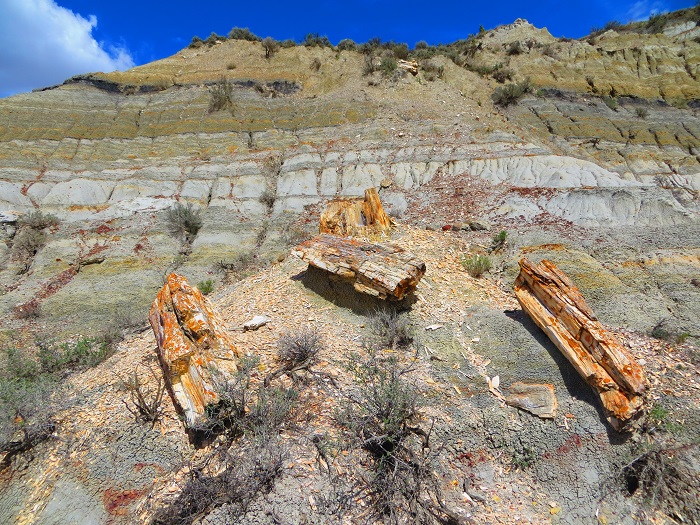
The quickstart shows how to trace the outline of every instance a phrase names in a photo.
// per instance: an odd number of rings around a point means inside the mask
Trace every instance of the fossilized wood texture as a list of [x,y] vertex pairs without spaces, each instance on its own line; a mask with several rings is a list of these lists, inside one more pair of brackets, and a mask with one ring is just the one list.
[[295,248],[292,253],[311,265],[352,282],[355,289],[359,292],[383,299],[401,300],[416,287],[426,270],[425,263],[400,247],[392,244],[374,244],[329,234],[322,234],[317,237],[303,243]]
[[522,308],[547,335],[570,362],[586,382],[597,391],[609,422],[617,430],[627,430],[642,413],[647,382],[642,368],[613,335],[606,331],[586,303],[580,292],[570,279],[550,261],[544,260],[539,264],[534,264],[524,257],[520,262],[520,273],[515,282],[515,293]]
[[329,233],[337,235],[354,235],[368,231],[376,233],[387,231],[392,227],[392,219],[385,213],[376,188],[370,188],[365,191],[364,198],[342,199],[337,199],[330,202],[320,217],[320,233]]
[[558,405],[554,390],[554,385],[550,384],[529,384],[517,382],[512,384],[508,390],[508,396],[504,399],[507,404],[527,411],[542,418],[550,419],[555,417]]
[[218,402],[214,384],[214,376],[219,374],[224,378],[229,374],[236,371],[238,352],[227,336],[223,323],[208,301],[197,288],[190,286],[185,278],[172,272],[152,304],[149,314],[149,319],[156,338],[158,356],[162,366],[166,383],[176,408],[184,414],[188,426],[192,425],[208,404]]

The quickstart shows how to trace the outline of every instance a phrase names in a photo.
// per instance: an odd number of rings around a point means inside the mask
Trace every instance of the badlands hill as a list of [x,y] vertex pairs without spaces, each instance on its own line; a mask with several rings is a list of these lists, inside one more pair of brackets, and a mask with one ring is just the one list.
[[[306,265],[289,255],[290,248],[317,232],[319,213],[330,198],[358,196],[373,186],[397,224],[391,239],[427,262],[427,274],[402,314],[414,328],[419,360],[412,380],[424,402],[422,426],[434,429],[436,475],[449,506],[473,523],[624,523],[697,522],[698,454],[695,445],[699,426],[700,210],[699,30],[694,9],[645,24],[609,27],[581,40],[558,39],[522,20],[439,49],[421,46],[401,63],[397,46],[339,49],[324,45],[280,47],[267,59],[260,41],[215,39],[123,73],[81,75],[44,90],[0,100],[0,305],[4,367],[10,371],[20,355],[32,362],[50,352],[58,370],[62,353],[86,338],[131,331],[102,364],[60,376],[60,387],[54,387],[51,438],[0,464],[0,520],[4,523],[146,523],[178,495],[208,449],[193,449],[167,395],[163,399],[163,417],[154,425],[139,423],[125,407],[124,378],[155,366],[154,335],[146,326],[148,309],[168,273],[175,270],[194,284],[213,281],[213,300],[243,353],[260,357],[259,374],[275,367],[275,344],[281,335],[310,327],[321,332],[325,344],[319,368],[337,379],[314,382],[299,394],[299,413],[281,435],[289,454],[273,484],[247,502],[241,523],[360,523],[376,521],[372,497],[349,471],[367,462],[357,451],[319,460],[321,434],[340,439],[334,412],[353,383],[345,361],[352,354],[363,355],[373,304],[325,282],[305,278]],[[594,394],[514,301],[512,286],[521,256],[551,259],[573,279],[594,311],[646,368],[650,381],[649,416],[639,433],[619,435],[606,424]],[[489,389],[489,379],[496,375],[504,389],[519,381],[553,384],[559,407],[555,420],[542,420],[504,404]],[[671,461],[678,491],[650,483],[657,492],[637,490],[624,467],[648,452]],[[168,211],[178,202],[199,211],[203,226],[189,238],[173,236]],[[459,262],[466,256],[485,253],[497,233],[507,231],[506,246],[492,254],[492,272],[474,279]],[[224,505],[196,516],[200,523],[228,523]],[[255,332],[236,331],[257,314],[270,316],[270,324]],[[528,77],[532,88],[514,101],[504,99],[504,88],[525,86]],[[58,220],[35,221],[37,210]]]

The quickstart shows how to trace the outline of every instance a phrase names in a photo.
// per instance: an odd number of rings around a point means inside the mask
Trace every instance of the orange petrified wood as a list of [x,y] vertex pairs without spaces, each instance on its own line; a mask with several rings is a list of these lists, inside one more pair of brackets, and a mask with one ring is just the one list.
[[329,233],[337,235],[355,235],[364,231],[379,232],[388,231],[392,225],[392,219],[385,213],[376,188],[370,188],[365,191],[364,198],[344,199],[331,200],[320,217],[320,233]]
[[192,425],[208,404],[217,402],[218,398],[214,385],[213,375],[219,374],[224,378],[230,373],[236,371],[238,353],[226,334],[223,324],[209,302],[198,289],[190,286],[185,278],[172,272],[151,306],[149,320],[156,338],[158,355],[169,391],[178,410],[184,414],[188,426]]
[[608,420],[616,430],[627,430],[642,413],[647,383],[643,369],[611,333],[605,330],[589,307],[578,289],[569,278],[550,261],[544,260],[539,264],[534,264],[524,257],[520,262],[520,273],[515,282],[515,293],[522,308],[546,334],[571,363],[585,381],[595,389],[599,395]]
[[327,234],[322,234],[317,237],[303,243],[295,248],[292,253],[311,265],[351,282],[357,291],[383,299],[401,300],[416,287],[426,270],[425,263],[400,247],[392,244],[375,244],[363,242],[354,239]]

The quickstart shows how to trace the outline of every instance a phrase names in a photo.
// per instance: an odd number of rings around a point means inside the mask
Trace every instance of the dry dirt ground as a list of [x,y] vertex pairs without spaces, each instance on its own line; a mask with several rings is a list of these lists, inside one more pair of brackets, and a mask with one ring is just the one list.
[[[690,340],[667,342],[651,338],[632,326],[610,325],[611,316],[603,308],[601,318],[644,366],[650,382],[649,407],[659,408],[636,435],[617,435],[603,419],[597,398],[556,349],[521,311],[511,290],[515,262],[522,253],[534,258],[559,253],[580,244],[580,232],[564,229],[555,235],[562,243],[523,247],[534,232],[512,232],[504,251],[495,255],[493,272],[479,279],[471,278],[460,263],[463,254],[489,246],[492,232],[433,231],[400,223],[390,238],[425,260],[428,269],[412,300],[402,306],[417,334],[411,348],[394,352],[402,363],[415,363],[409,378],[420,394],[423,429],[432,428],[431,441],[436,452],[434,466],[446,503],[471,523],[671,523],[668,515],[645,504],[640,490],[631,498],[620,479],[623,467],[647,450],[697,441],[700,380],[697,349]],[[116,354],[96,368],[70,377],[60,397],[74,399],[57,417],[56,435],[0,474],[0,521],[6,524],[143,523],[177,496],[192,469],[207,456],[208,448],[197,450],[190,444],[169,397],[163,399],[164,415],[154,426],[136,422],[123,405],[127,399],[120,380],[138,370],[145,378],[148,366],[157,370],[154,336],[149,329],[122,342]],[[213,293],[212,300],[231,330],[236,344],[244,354],[262,359],[252,381],[260,381],[275,365],[275,347],[280,335],[311,327],[323,334],[324,348],[318,369],[334,377],[337,387],[326,377],[302,383],[294,419],[283,428],[280,440],[289,451],[282,474],[268,494],[255,500],[240,523],[363,523],[372,521],[372,502],[365,489],[353,492],[354,503],[344,516],[333,513],[334,489],[351,489],[370,468],[367,457],[358,451],[347,451],[322,458],[314,444],[314,436],[343,437],[334,415],[354,386],[347,364],[367,354],[362,342],[368,337],[368,318],[378,305],[344,285],[307,270],[306,265],[292,256]],[[498,375],[503,390],[516,381],[553,383],[559,406],[556,418],[546,421],[506,405],[489,391],[487,380]],[[242,332],[242,324],[255,315],[268,315],[272,320],[258,331]],[[228,523],[224,506],[201,523]],[[675,502],[677,513],[692,524],[692,507],[684,509]],[[580,287],[587,298],[600,284],[583,282]],[[563,259],[577,257],[573,249]],[[594,310],[602,303],[592,297]]]

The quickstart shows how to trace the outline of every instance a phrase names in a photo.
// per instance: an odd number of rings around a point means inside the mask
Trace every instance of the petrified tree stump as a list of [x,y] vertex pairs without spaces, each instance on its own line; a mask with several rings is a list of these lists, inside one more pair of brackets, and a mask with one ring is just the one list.
[[322,234],[317,237],[303,243],[295,248],[291,253],[311,265],[351,282],[357,291],[383,299],[401,300],[408,293],[414,290],[426,270],[425,263],[400,247],[392,244],[374,244],[328,234]]
[[215,385],[214,376],[220,374],[224,377],[237,369],[238,352],[227,336],[223,323],[208,301],[198,289],[190,286],[185,278],[172,272],[151,306],[149,320],[156,338],[158,355],[164,374],[166,384],[176,407],[185,417],[187,426],[191,426],[207,405],[218,401]]
[[344,199],[331,200],[320,217],[320,233],[329,233],[342,236],[353,235],[367,231],[377,233],[387,231],[392,227],[392,220],[385,212],[378,195],[376,188],[370,188],[365,191],[364,198]]
[[608,420],[616,430],[627,430],[642,412],[646,387],[646,379],[643,369],[617,340],[614,336],[604,329],[573,282],[550,261],[543,260],[541,264],[534,264],[525,258],[520,261],[520,273],[515,282],[515,293],[522,308],[547,335],[589,385],[598,393]]

